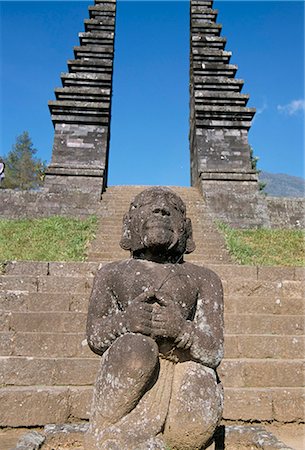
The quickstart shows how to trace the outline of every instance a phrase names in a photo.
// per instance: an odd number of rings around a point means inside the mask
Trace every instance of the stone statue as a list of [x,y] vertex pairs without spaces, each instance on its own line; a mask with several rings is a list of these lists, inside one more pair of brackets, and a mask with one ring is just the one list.
[[121,247],[131,252],[131,259],[111,263],[102,267],[96,275],[90,301],[87,326],[88,344],[93,351],[102,356],[95,386],[89,431],[87,436],[88,448],[101,450],[196,449],[206,448],[221,418],[223,401],[222,388],[215,370],[223,356],[223,298],[221,281],[217,275],[209,269],[193,265],[183,260],[183,255],[194,250],[191,222],[186,216],[185,204],[171,189],[157,187],[146,189],[135,198],[124,218]]

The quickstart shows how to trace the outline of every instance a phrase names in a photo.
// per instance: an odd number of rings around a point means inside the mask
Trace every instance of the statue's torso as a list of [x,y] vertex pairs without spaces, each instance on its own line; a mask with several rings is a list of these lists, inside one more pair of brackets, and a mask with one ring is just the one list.
[[189,271],[190,265],[186,263],[180,264],[159,264],[144,260],[130,259],[132,260],[122,261],[116,266],[117,276],[114,276],[112,290],[114,295],[118,301],[122,310],[126,309],[129,303],[140,294],[148,290],[157,290],[161,293],[167,294],[180,306],[183,317],[187,319],[192,319],[195,311],[198,294],[198,286],[197,277]]

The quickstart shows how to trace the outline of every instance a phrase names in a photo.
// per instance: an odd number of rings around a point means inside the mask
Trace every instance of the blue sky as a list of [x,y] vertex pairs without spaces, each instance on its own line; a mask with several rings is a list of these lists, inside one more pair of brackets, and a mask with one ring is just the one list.
[[[111,135],[109,184],[150,184],[189,185],[189,148],[188,143],[189,93],[189,2],[139,2],[123,1],[118,4]],[[214,8],[219,10],[218,22],[223,24],[222,36],[227,37],[227,50],[234,52],[230,63],[238,65],[237,77],[245,80],[243,92],[250,94],[249,106],[258,108],[249,136],[249,141],[260,160],[259,168],[270,172],[304,176],[303,152],[304,148],[304,3],[300,1],[256,1],[215,1]],[[1,67],[0,154],[7,154],[17,136],[25,130],[29,131],[40,158],[50,161],[54,134],[47,103],[54,98],[54,88],[60,87],[60,73],[67,70],[67,59],[73,59],[73,47],[78,45],[78,33],[84,30],[83,22],[88,16],[88,6],[94,1],[62,2],[18,2],[1,2]]]

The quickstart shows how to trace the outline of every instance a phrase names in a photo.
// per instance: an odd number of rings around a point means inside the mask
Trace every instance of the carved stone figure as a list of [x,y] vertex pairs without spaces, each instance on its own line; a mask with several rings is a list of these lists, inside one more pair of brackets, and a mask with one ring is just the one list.
[[88,437],[88,448],[101,450],[200,449],[207,446],[221,418],[223,399],[222,388],[215,371],[223,356],[223,298],[221,281],[217,275],[209,269],[193,265],[183,260],[183,255],[194,250],[191,222],[186,216],[185,206],[181,198],[168,188],[148,188],[136,197],[124,219],[121,246],[131,252],[131,259],[111,263],[101,268],[96,275],[90,301],[87,326],[87,337],[90,348],[102,357],[95,387]]

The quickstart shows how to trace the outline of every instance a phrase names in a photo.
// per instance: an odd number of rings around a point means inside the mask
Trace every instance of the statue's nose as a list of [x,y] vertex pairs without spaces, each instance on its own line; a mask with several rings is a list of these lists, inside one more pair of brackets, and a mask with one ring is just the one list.
[[168,216],[170,215],[170,212],[168,208],[162,205],[163,206],[156,206],[153,208],[153,212],[155,215]]

